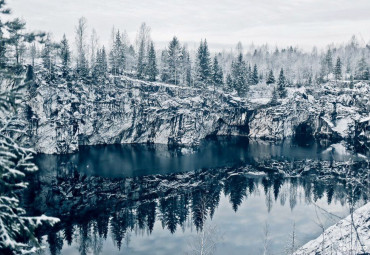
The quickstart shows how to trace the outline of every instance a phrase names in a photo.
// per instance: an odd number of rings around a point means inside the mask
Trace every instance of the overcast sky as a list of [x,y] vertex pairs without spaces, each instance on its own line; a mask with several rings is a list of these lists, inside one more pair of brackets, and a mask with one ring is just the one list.
[[100,44],[107,44],[112,26],[127,31],[132,42],[141,23],[145,21],[152,29],[152,38],[158,45],[168,41],[175,35],[182,41],[198,43],[202,38],[206,38],[211,46],[230,48],[240,41],[245,45],[252,43],[257,44],[267,43],[280,46],[293,45],[298,45],[302,48],[309,49],[314,45],[321,47],[332,42],[341,43],[349,40],[354,33],[360,41],[369,42],[370,36],[370,0],[237,0],[220,1],[216,0],[193,0],[189,1],[167,0],[26,0],[8,0],[8,6],[13,9],[14,14],[23,18],[27,21],[27,28],[34,30],[41,30],[53,33],[54,39],[59,40],[65,32],[73,41],[74,28],[79,17],[83,16],[87,18],[89,29],[95,28],[100,38]]

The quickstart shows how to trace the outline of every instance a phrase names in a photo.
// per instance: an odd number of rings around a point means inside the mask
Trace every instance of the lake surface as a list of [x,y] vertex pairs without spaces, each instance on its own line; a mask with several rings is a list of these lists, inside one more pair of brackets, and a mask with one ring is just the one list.
[[[203,236],[206,246],[216,246],[214,254],[262,254],[266,246],[270,254],[284,254],[293,247],[298,247],[321,234],[319,225],[330,226],[349,213],[348,201],[353,201],[359,206],[367,200],[366,192],[360,189],[350,193],[348,184],[335,177],[321,178],[318,173],[300,177],[288,177],[280,172],[285,169],[305,169],[309,167],[314,170],[331,169],[348,160],[361,162],[352,171],[365,166],[361,163],[367,157],[346,151],[344,144],[334,144],[288,140],[278,143],[258,142],[239,137],[223,137],[203,141],[197,148],[169,148],[165,145],[118,145],[82,147],[78,153],[69,155],[38,155],[36,159],[40,171],[31,184],[31,190],[25,199],[31,212],[58,216],[63,221],[57,226],[39,233],[46,247],[44,254],[197,254]],[[295,241],[291,242],[293,233]],[[281,170],[268,171],[275,168]]]

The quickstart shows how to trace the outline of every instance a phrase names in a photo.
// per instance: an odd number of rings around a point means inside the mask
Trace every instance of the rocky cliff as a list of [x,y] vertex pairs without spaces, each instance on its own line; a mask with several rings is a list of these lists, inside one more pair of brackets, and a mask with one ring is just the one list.
[[290,136],[302,134],[319,137],[344,139],[358,137],[365,141],[369,141],[369,121],[365,121],[370,109],[369,103],[370,85],[362,82],[355,85],[354,89],[349,89],[347,85],[328,84],[322,87],[304,88],[288,88],[288,97],[271,103],[273,86],[260,85],[252,86],[246,99],[219,90],[190,88],[158,83],[140,81],[124,76],[109,78],[93,85],[90,81],[60,79],[54,83],[46,82],[42,75],[37,75],[35,81],[29,89],[27,116],[29,123],[28,132],[31,138],[31,143],[37,152],[46,153],[68,153],[78,150],[79,145],[111,144],[116,143],[159,143],[173,145],[197,145],[205,136],[220,135],[235,135],[266,139],[283,139]]

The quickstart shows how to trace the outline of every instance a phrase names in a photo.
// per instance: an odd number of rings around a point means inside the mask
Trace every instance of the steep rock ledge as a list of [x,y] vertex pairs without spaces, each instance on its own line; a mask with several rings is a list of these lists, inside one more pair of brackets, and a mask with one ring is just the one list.
[[288,88],[288,97],[270,104],[273,86],[259,85],[251,86],[247,99],[228,94],[216,89],[201,89],[135,80],[124,76],[110,77],[96,85],[86,81],[67,81],[60,79],[53,84],[47,83],[41,74],[30,87],[27,114],[31,144],[38,153],[70,153],[77,150],[79,145],[87,145],[125,143],[157,143],[173,145],[196,145],[205,137],[215,135],[228,135],[249,136],[254,138],[278,140],[297,135],[302,135],[330,139],[359,139],[361,147],[368,147],[370,139],[370,122],[368,118],[370,107],[370,84],[358,82],[352,90],[345,84],[329,83],[321,87],[303,88]]
[[73,82],[56,85],[50,85],[42,81],[37,81],[32,91],[29,103],[30,109],[30,132],[34,146],[37,152],[48,153],[67,153],[78,150],[78,145],[86,145],[124,143],[151,143],[197,145],[200,140],[210,135],[248,135],[248,107],[246,102],[241,99],[226,95],[219,91],[188,88],[158,83],[152,83],[136,80],[126,77],[114,77],[99,86],[86,84],[82,82]]

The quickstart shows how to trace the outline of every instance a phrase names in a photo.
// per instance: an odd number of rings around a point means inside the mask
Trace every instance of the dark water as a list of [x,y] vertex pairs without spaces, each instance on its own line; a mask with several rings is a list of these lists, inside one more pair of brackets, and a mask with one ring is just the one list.
[[[241,138],[232,137],[204,141],[198,148],[169,148],[163,145],[119,145],[84,147],[76,154],[64,156],[39,155],[36,160],[41,170],[31,186],[31,192],[26,198],[31,211],[60,217],[62,221],[57,227],[39,232],[46,246],[45,254],[195,254],[204,235],[207,245],[216,244],[215,254],[263,254],[264,244],[267,239],[269,254],[285,254],[292,245],[291,236],[295,232],[295,248],[320,235],[319,222],[328,227],[340,219],[330,216],[327,212],[343,217],[349,214],[348,202],[360,205],[367,200],[367,191],[361,188],[354,191],[350,185],[334,176],[322,177],[322,173],[342,166],[346,160],[358,161],[353,168],[355,173],[368,170],[364,157],[345,151],[343,144],[326,144],[314,142],[288,141],[280,143],[256,142]],[[277,171],[265,170],[274,168],[293,171],[309,167],[314,170],[312,174],[301,177],[287,177]]]
[[362,160],[362,158],[347,151],[342,144],[338,144],[330,145],[325,142],[320,143],[312,141],[300,141],[288,140],[278,143],[255,141],[251,141],[243,137],[220,137],[216,139],[208,139],[203,141],[198,147],[190,148],[170,148],[166,145],[160,144],[151,145],[143,144],[130,144],[95,146],[85,146],[81,147],[79,153],[67,155],[39,155],[37,158],[37,163],[41,169],[58,169],[58,171],[71,171],[71,169],[75,169],[79,172],[89,175],[94,175],[113,178],[118,177],[128,177],[161,174],[168,174],[176,172],[196,170],[204,168],[207,169],[228,166],[237,166],[268,159],[287,160],[291,161],[309,159],[343,161],[351,159],[354,160]]

